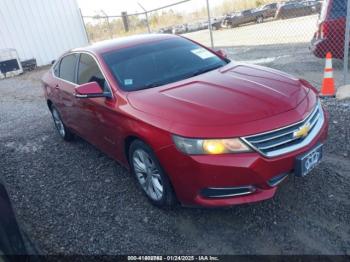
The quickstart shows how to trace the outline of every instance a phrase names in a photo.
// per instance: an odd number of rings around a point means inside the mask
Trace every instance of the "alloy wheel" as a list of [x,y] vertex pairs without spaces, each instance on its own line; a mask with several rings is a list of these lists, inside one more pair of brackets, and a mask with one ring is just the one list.
[[141,186],[147,195],[152,199],[156,201],[160,200],[163,196],[164,189],[163,184],[162,178],[158,169],[155,163],[150,156],[145,150],[141,149],[137,149],[133,154],[132,158],[134,171]]
[[62,136],[64,139],[65,135],[65,128],[63,123],[57,110],[56,109],[52,109],[52,114],[55,125],[61,137]]

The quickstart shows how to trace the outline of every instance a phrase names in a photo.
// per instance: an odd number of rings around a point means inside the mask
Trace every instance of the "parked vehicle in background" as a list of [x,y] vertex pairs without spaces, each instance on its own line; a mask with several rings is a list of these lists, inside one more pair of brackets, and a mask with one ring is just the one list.
[[[193,32],[201,30],[208,29],[208,21],[200,21],[198,22],[193,23],[189,24],[186,24],[186,32]],[[180,29],[179,31],[181,31]]]
[[331,52],[334,58],[343,59],[344,53],[344,43],[346,22],[347,4],[347,0],[325,0],[321,12],[318,22],[317,30],[311,42],[311,49],[315,56],[322,58],[325,57],[327,52]]
[[262,23],[264,20],[264,10],[253,9],[249,9],[241,12],[237,12],[226,16],[223,21],[221,26],[225,28],[231,28],[239,26],[245,24],[254,22],[258,23]]
[[187,32],[188,31],[187,29],[187,25],[185,24],[183,25],[179,25],[172,28],[172,34],[182,34]]
[[207,20],[200,22],[200,30],[208,29],[209,24]]
[[198,23],[194,23],[188,24],[187,29],[189,30],[186,32],[192,32],[199,31],[200,29],[200,24],[197,22]]
[[287,3],[279,5],[278,9],[276,13],[276,19],[282,19],[293,18],[303,16],[310,15],[315,13],[315,9],[311,6],[306,5],[301,2],[296,2],[288,3],[287,1]]
[[320,13],[322,5],[322,2],[320,1],[308,0],[310,1],[302,1],[301,3],[306,6],[311,7],[313,9],[314,13]]
[[157,32],[160,33],[171,34],[173,29],[172,27],[164,27],[166,28],[162,28]]
[[273,17],[274,18],[276,14],[278,7],[278,3],[270,3],[272,4],[267,4],[260,7],[257,10],[262,12],[264,19]]
[[306,176],[321,161],[323,144],[326,140],[328,128],[328,115],[324,110],[318,97],[316,88],[306,81],[269,68],[232,62],[224,56],[223,52],[215,52],[188,39],[173,35],[149,34],[113,40],[75,49],[64,54],[43,77],[43,87],[47,104],[59,135],[66,140],[71,140],[77,134],[131,170],[141,189],[152,203],[158,206],[168,206],[176,204],[177,200],[188,206],[220,207],[262,201],[273,197],[279,184],[288,176]]
[[220,18],[213,18],[211,21],[212,30],[217,30],[222,28],[222,22],[224,18],[222,17]]

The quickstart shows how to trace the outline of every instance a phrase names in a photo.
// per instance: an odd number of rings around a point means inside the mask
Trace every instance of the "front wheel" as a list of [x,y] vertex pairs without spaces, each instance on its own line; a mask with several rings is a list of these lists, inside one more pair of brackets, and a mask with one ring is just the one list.
[[69,141],[73,139],[74,137],[73,133],[70,132],[64,124],[58,111],[54,106],[51,106],[51,112],[54,122],[56,128],[59,134],[64,140]]
[[153,204],[160,207],[165,207],[174,206],[176,203],[176,197],[169,179],[160,165],[158,160],[150,147],[141,141],[136,139],[131,145],[129,151],[129,159],[132,172],[136,177],[138,183],[149,200]]
[[264,21],[264,17],[260,16],[262,17],[258,17],[256,21],[258,23],[262,23]]

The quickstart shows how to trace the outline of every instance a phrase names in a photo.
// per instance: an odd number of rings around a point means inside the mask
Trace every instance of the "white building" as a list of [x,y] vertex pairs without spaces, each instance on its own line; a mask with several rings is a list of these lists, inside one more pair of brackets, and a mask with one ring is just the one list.
[[0,53],[2,49],[16,49],[19,57],[21,61],[35,58],[38,66],[49,64],[65,51],[77,47],[87,45],[88,41],[80,11],[76,0],[0,0]]

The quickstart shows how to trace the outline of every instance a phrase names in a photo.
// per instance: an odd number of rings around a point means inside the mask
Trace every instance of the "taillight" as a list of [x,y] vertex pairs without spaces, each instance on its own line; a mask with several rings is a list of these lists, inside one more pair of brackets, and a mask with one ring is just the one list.
[[320,25],[320,38],[322,39],[327,38],[327,37],[329,33],[329,27],[328,23],[324,22],[323,21]]
[[321,23],[320,28],[320,38],[323,39],[324,37],[324,23]]

